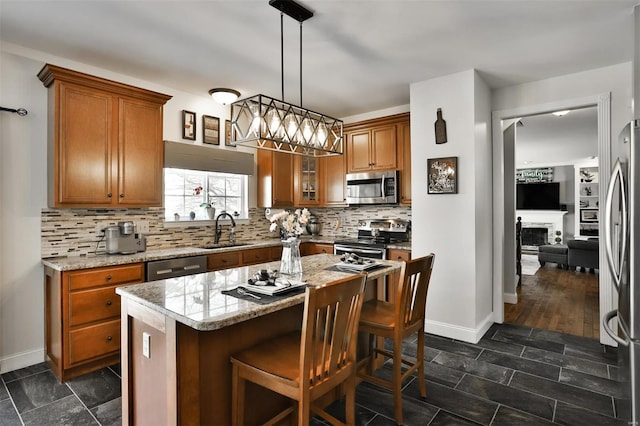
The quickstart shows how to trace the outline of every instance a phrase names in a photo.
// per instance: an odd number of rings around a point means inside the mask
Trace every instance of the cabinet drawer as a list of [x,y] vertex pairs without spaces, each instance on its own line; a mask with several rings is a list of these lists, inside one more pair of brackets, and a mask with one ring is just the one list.
[[239,266],[240,262],[240,252],[231,252],[228,253],[211,254],[207,256],[207,270],[212,271],[234,267]]
[[116,286],[111,287],[85,291],[71,292],[70,297],[69,318],[71,327],[93,321],[97,321],[113,317],[120,316],[120,296],[115,293]]
[[144,270],[142,262],[130,265],[114,267],[98,268],[89,270],[65,272],[64,274],[70,290],[76,290],[107,285],[119,284],[135,282],[142,282],[144,277]]
[[400,261],[407,261],[411,259],[411,251],[409,250],[393,249],[388,249],[387,254],[387,259],[389,260]]
[[281,260],[283,248],[280,244],[279,246],[274,246],[269,248],[269,252],[270,260],[273,261]]
[[263,248],[246,250],[242,252],[242,263],[247,265],[266,262],[270,261],[269,247]]
[[119,351],[121,338],[120,329],[120,319],[115,320],[70,331],[68,359],[70,365],[75,364],[93,358]]
[[333,245],[331,244],[324,244],[316,243],[315,245],[313,254],[333,254]]

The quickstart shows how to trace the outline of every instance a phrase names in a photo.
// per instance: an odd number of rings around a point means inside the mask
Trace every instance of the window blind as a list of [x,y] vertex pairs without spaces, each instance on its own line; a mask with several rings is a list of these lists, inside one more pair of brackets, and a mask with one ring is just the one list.
[[214,148],[202,145],[198,145],[169,141],[164,141],[165,148],[164,155],[164,168],[174,168],[239,174],[246,175],[254,175],[254,156],[252,153],[240,152],[235,150]]

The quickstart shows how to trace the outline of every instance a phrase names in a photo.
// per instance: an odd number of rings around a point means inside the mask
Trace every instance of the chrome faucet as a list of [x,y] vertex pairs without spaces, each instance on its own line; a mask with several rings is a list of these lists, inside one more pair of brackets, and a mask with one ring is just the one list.
[[222,229],[221,225],[218,224],[220,217],[227,216],[231,219],[232,229],[235,228],[236,224],[234,219],[233,216],[225,211],[221,212],[216,218],[215,223],[215,235],[214,244],[218,244],[222,233]]

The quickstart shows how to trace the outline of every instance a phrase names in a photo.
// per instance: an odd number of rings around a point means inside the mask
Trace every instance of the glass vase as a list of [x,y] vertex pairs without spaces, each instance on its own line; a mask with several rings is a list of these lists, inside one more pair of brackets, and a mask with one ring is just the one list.
[[285,275],[294,276],[300,278],[302,274],[302,267],[300,251],[300,239],[294,236],[293,237],[289,237],[282,240],[282,245],[283,247],[280,268],[280,273]]

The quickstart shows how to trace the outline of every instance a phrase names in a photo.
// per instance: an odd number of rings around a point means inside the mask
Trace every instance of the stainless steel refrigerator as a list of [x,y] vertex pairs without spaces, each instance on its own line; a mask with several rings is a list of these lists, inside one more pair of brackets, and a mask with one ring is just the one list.
[[[619,137],[619,147],[620,156],[615,162],[607,193],[603,214],[604,218],[604,234],[608,267],[612,273],[618,296],[618,309],[608,313],[603,319],[603,328],[618,344],[618,355],[619,359],[618,380],[622,382],[624,397],[615,399],[617,417],[629,421],[631,425],[640,425],[640,243],[640,120],[634,120],[625,127]],[[617,316],[618,332],[614,331],[610,325],[610,321]]]

